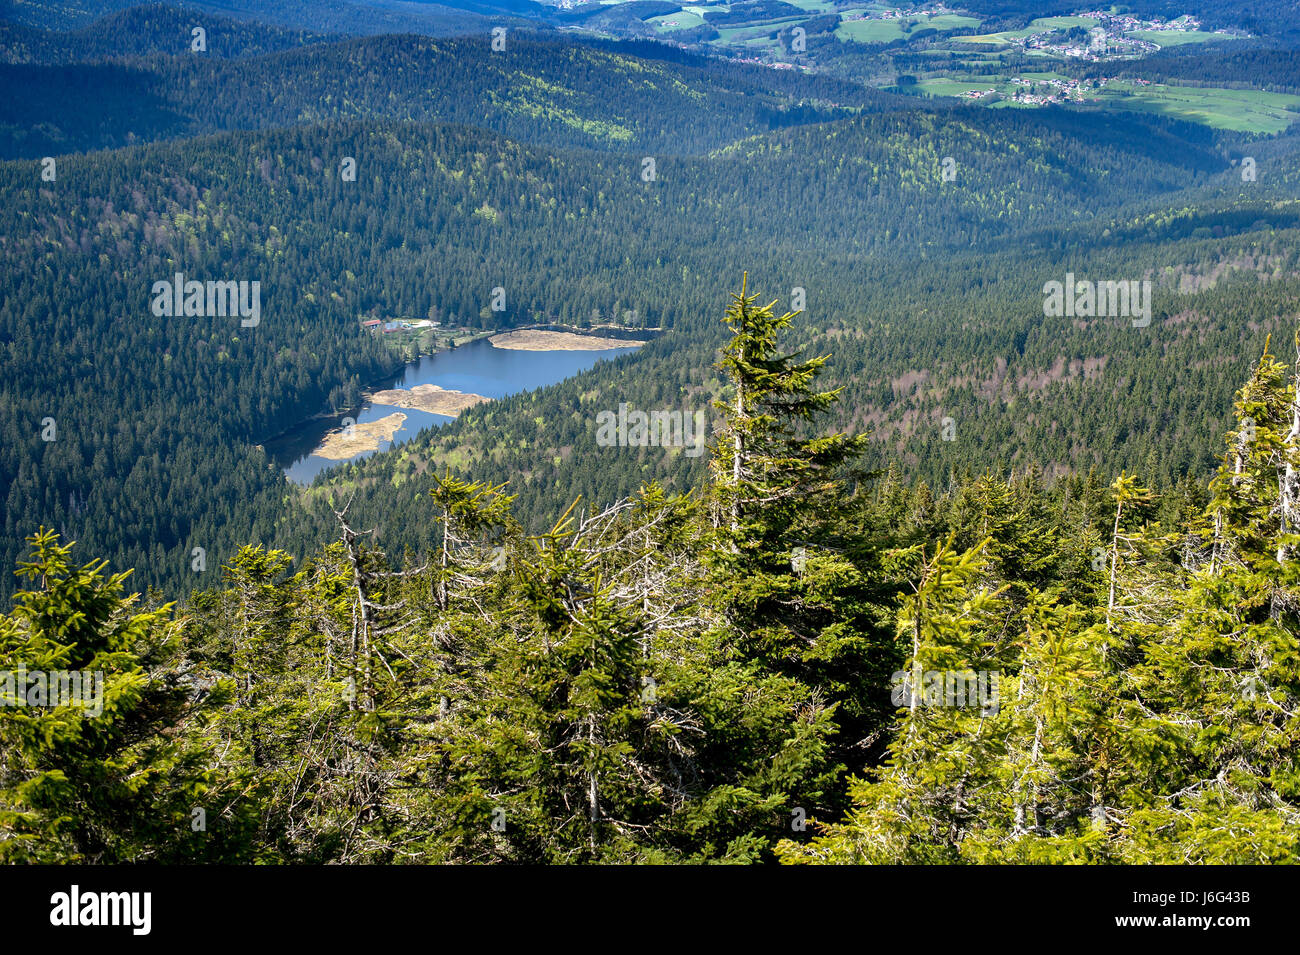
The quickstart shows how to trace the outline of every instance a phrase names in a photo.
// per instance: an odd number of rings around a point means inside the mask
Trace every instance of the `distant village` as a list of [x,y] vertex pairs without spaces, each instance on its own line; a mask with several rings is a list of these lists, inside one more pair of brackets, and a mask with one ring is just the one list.
[[[1009,94],[992,87],[966,91],[960,94],[962,98],[976,100],[993,95],[1000,95],[1013,102],[1028,105],[1047,105],[1071,102],[1077,103],[1101,99],[1097,94],[1111,82],[1114,78],[1102,77],[1093,79],[1053,78],[1027,79],[1020,77],[1012,77],[1007,81],[1019,88]],[[1152,81],[1127,76],[1122,82],[1134,86],[1150,86]]]
[[[1096,62],[1141,56],[1158,51],[1159,44],[1128,35],[1133,32],[1190,32],[1202,30],[1202,22],[1189,14],[1167,21],[1159,19],[1145,20],[1134,16],[1093,10],[1077,14],[1078,17],[1096,20],[1098,24],[1089,29],[1086,41],[1059,27],[1017,38],[1008,38],[1026,50],[1035,50],[1077,60]],[[1084,101],[1098,98],[1096,94],[1112,81],[1106,77],[1087,79],[1065,78],[1026,79],[1012,76],[1008,81],[1018,88],[1008,94],[994,87],[969,90],[960,94],[963,98],[975,100],[1000,93],[1014,102],[1029,105],[1045,105]],[[1150,86],[1150,80],[1131,78],[1124,81],[1137,86]],[[1241,36],[1229,31],[1213,31],[1225,36]]]
[[[1127,14],[1114,14],[1098,10],[1081,12],[1075,16],[1097,21],[1097,25],[1089,29],[1087,40],[1069,36],[1057,27],[1012,40],[1026,50],[1036,50],[1073,59],[1092,61],[1145,56],[1159,51],[1160,44],[1130,34],[1137,33],[1179,32],[1184,33],[1201,31],[1202,22],[1193,16],[1185,15],[1167,21],[1157,18],[1146,20]],[[1225,30],[1212,31],[1224,37],[1245,35]]]
[[[1008,82],[1020,88],[1009,94],[1002,94],[995,88],[969,90],[960,95],[967,99],[977,99],[996,94],[1002,95],[1014,102],[1029,105],[1045,105],[1084,101],[1100,98],[1095,95],[1110,82],[1111,78],[1080,79],[1068,78],[1063,79],[1047,78],[1029,80],[1019,77],[1011,77]],[[1138,86],[1150,86],[1150,81],[1138,78],[1126,78],[1124,82]]]
[[959,12],[940,3],[927,3],[922,6],[906,9],[900,7],[878,11],[863,11],[859,13],[847,14],[843,15],[844,20],[888,20],[943,16]]

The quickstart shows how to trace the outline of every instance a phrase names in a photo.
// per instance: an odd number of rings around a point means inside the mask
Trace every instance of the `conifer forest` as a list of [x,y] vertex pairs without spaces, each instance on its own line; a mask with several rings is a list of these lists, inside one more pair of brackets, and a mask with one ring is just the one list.
[[[1241,868],[1300,862],[1300,11],[1280,1],[1136,0],[1112,7],[1020,0],[339,0],[13,0],[0,13],[0,863],[53,879],[35,921],[149,935],[148,894],[99,892],[92,875],[279,865],[304,873],[339,866],[750,864],[791,877],[790,865],[1001,867],[1038,866],[1020,892],[1073,865],[1131,875],[1095,913],[1112,931],[1166,925],[1239,935],[1253,911]],[[1216,879],[1159,876],[1166,866],[1222,867]]]

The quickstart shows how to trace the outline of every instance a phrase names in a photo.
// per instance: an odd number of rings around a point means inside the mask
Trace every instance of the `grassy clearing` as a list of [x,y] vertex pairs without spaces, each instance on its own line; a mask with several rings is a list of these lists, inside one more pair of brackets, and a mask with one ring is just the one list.
[[1077,26],[1089,28],[1097,25],[1098,21],[1092,18],[1068,16],[1038,18],[1031,22],[1029,27],[1019,30],[955,38],[964,42],[1008,45],[1018,39],[1055,29],[1067,29]]
[[1056,17],[1048,17],[1036,19],[1030,22],[1031,32],[1041,32],[1045,29],[1068,29],[1078,26],[1089,28],[1097,26],[1099,21],[1094,18],[1071,16],[1060,16]]
[[929,18],[925,22],[917,24],[916,29],[931,27],[943,32],[965,28],[977,28],[981,21],[975,17],[965,16],[954,14],[946,14]]
[[1181,87],[1161,85],[1142,86],[1121,82],[1114,82],[1106,86],[1101,99],[1107,106],[1158,113],[1223,129],[1269,135],[1280,132],[1300,118],[1300,96],[1251,90]]
[[1232,38],[1210,32],[1200,31],[1130,31],[1125,36],[1154,43],[1161,47],[1167,47],[1214,41],[1224,41]]
[[665,33],[670,33],[679,30],[695,28],[704,24],[704,19],[697,14],[684,11],[652,18],[644,21],[659,31]]
[[[1284,130],[1300,119],[1300,96],[1252,90],[1182,87],[1155,84],[1147,86],[1116,80],[1097,90],[1085,91],[1088,98],[1096,97],[1106,107],[1156,113],[1221,129],[1271,136]],[[970,92],[993,91],[1009,98],[1026,87],[1011,82],[1011,76],[933,77],[920,80],[916,88],[930,96],[960,97]],[[1031,82],[1067,79],[1058,72],[1021,72],[1018,77]],[[999,106],[1025,105],[1004,100],[990,105]]]
[[699,16],[702,21],[704,12],[726,12],[729,8],[725,5],[715,5],[707,4],[705,5],[683,5],[683,11]]
[[930,96],[961,96],[968,92],[992,90],[1005,93],[1010,89],[1011,83],[999,78],[961,80],[945,77],[935,77],[920,80],[916,87]]
[[870,44],[888,43],[902,38],[905,34],[901,22],[893,20],[855,20],[841,22],[834,32],[836,37],[845,40]]
[[726,27],[719,27],[718,32],[722,43],[742,43],[755,39],[762,38],[785,27],[803,22],[807,18],[798,17],[765,22],[760,25],[750,25]]
[[[980,22],[978,18],[953,14],[935,16],[920,15],[903,20],[892,19],[888,20],[843,20],[835,32],[839,39],[865,43],[886,43],[901,39],[923,29],[931,28],[944,32],[970,27],[977,27]],[[861,14],[862,10],[843,10],[842,14]]]
[[1039,31],[1031,29],[1024,29],[1016,31],[1006,31],[998,33],[977,35],[962,36],[955,39],[961,42],[997,45],[1009,45],[1016,39],[1029,36]]

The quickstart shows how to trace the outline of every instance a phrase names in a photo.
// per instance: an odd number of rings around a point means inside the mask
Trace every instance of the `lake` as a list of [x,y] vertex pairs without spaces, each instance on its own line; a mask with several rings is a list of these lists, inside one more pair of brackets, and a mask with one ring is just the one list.
[[[403,374],[382,385],[382,389],[407,389],[420,384],[432,384],[443,388],[498,399],[561,381],[595,365],[599,361],[634,352],[636,346],[604,350],[536,351],[495,348],[485,338],[408,364]],[[266,443],[266,451],[292,482],[307,485],[323,470],[346,462],[324,458],[313,453],[327,433],[340,427],[343,414],[336,418],[313,419],[294,431]],[[398,412],[407,416],[402,428],[396,432],[391,442],[381,442],[378,451],[365,451],[347,460],[356,461],[405,442],[428,427],[439,426],[454,419],[450,416],[368,402],[350,414],[358,424],[374,421]]]

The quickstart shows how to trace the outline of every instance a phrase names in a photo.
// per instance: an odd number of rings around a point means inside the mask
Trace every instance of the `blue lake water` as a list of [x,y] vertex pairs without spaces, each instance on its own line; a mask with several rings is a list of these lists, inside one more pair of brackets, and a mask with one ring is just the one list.
[[[485,339],[408,364],[403,374],[373,390],[396,388],[408,389],[418,384],[428,384],[496,399],[559,382],[593,366],[600,360],[621,356],[634,351],[636,346],[596,351],[530,351],[495,348]],[[340,427],[344,414],[335,419],[314,419],[294,432],[266,443],[267,452],[291,481],[307,485],[323,470],[346,462],[323,458],[312,453],[327,433]],[[367,402],[352,415],[358,424],[374,421],[398,412],[408,416],[392,442],[380,442],[379,452],[401,444],[427,428],[450,422],[452,417],[411,409]],[[351,461],[361,460],[379,451],[358,453]]]

